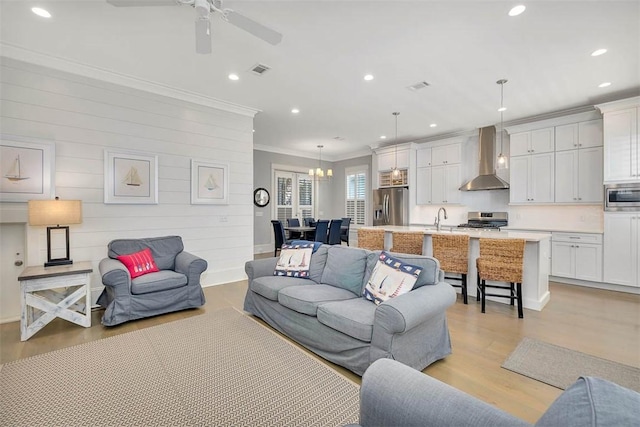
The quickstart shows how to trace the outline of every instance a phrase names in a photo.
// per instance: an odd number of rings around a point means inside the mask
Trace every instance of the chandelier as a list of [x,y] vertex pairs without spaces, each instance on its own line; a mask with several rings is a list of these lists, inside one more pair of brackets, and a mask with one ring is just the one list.
[[322,168],[322,159],[321,154],[322,148],[325,146],[321,145],[317,145],[317,146],[319,150],[319,158],[318,167],[314,170],[313,168],[309,169],[309,171],[308,175],[310,176],[314,176],[317,178],[330,178],[333,176],[333,171],[329,168],[326,172],[326,176],[324,171]]
[[497,164],[496,169],[507,169],[508,167],[507,157],[502,153],[503,145],[502,146],[503,138],[503,129],[504,131],[503,122],[503,114],[506,109],[503,102],[504,85],[509,80],[505,79],[501,79],[495,82],[501,86],[501,90],[500,107],[498,110],[500,113],[500,129],[499,133],[500,137],[500,152],[497,158]]

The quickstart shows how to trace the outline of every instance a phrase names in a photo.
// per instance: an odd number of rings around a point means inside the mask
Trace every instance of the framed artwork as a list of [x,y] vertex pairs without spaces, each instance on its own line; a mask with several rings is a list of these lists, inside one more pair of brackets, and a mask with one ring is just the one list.
[[157,156],[145,153],[133,152],[118,152],[105,150],[104,191],[104,204],[158,204],[158,193]]
[[0,202],[25,202],[36,199],[53,199],[55,168],[55,142],[5,135],[0,135]]
[[213,163],[191,159],[191,204],[220,204],[224,205],[228,204],[228,164]]

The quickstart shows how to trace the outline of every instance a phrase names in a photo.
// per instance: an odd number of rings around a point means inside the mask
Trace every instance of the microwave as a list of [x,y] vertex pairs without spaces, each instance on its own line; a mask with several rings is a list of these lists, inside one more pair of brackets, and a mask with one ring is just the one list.
[[632,183],[628,184],[611,184],[605,186],[605,211],[640,211],[640,183]]

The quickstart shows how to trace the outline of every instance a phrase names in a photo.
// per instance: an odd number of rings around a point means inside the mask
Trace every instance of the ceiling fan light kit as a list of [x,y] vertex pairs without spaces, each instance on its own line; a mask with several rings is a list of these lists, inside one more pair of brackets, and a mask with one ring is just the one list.
[[282,39],[282,34],[259,23],[230,9],[223,8],[222,4],[222,0],[105,0],[112,5],[118,7],[166,6],[177,5],[187,5],[193,7],[196,12],[195,28],[196,42],[196,52],[200,54],[211,54],[211,43],[210,17],[212,13],[216,13],[225,21],[273,45],[277,45]]

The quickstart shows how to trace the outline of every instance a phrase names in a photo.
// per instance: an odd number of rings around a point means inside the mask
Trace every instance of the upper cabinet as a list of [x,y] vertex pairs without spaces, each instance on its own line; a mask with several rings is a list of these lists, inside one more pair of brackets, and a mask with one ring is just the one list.
[[604,183],[636,182],[640,180],[640,146],[638,131],[638,124],[640,120],[640,96],[630,99],[598,105],[599,109],[603,112],[604,130]]
[[457,143],[456,144],[452,144],[434,147],[431,149],[432,153],[431,157],[432,159],[432,166],[437,166],[449,164],[459,164],[461,161],[461,144]]
[[460,203],[460,192],[458,188],[461,184],[461,143],[455,143],[427,148],[419,148],[416,152],[416,205],[445,204],[456,204]]
[[[378,163],[378,171],[388,171],[393,169],[397,165],[398,169],[409,169],[409,149],[403,148],[401,149],[399,148],[396,153],[395,149],[391,149],[383,151],[377,153]],[[397,156],[397,162],[396,159],[396,154]]]
[[603,145],[603,131],[602,120],[592,120],[583,122],[559,126],[555,126],[555,147],[556,151],[560,151],[583,148],[598,147]]
[[518,156],[534,154],[540,154],[554,151],[554,128],[552,127],[514,134],[510,138],[510,152],[511,156]]
[[[377,166],[376,167],[378,178],[378,187],[403,186],[408,186],[408,172],[410,161],[410,147],[406,146],[400,146],[396,147],[389,147],[382,149],[376,151]],[[399,174],[395,177],[391,172],[396,166],[399,170]]]

